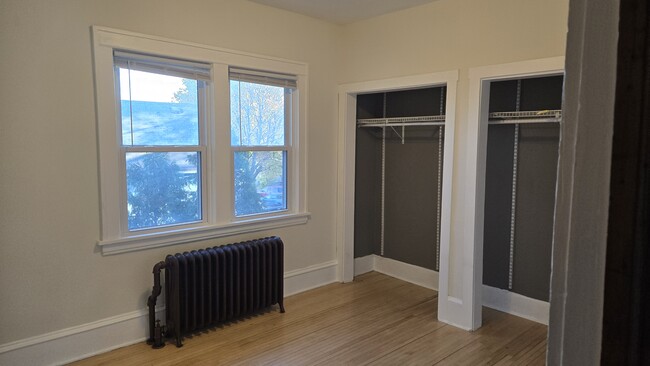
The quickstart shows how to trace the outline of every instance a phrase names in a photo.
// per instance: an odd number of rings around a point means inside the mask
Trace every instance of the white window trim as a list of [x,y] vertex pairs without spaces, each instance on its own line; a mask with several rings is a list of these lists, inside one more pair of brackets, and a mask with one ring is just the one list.
[[[307,109],[307,82],[308,66],[304,63],[219,48],[103,27],[92,26],[93,40],[100,183],[101,233],[98,243],[103,255],[113,254],[215,238],[306,223],[310,217],[307,207],[306,121]],[[204,222],[148,231],[128,232],[122,223],[120,156],[120,130],[117,123],[118,112],[114,80],[113,53],[115,49],[184,59],[212,64],[212,79],[207,95],[214,100],[208,106],[205,137],[213,142],[217,136],[228,136],[228,144],[210,144],[204,161],[211,167],[205,172],[204,209]],[[296,75],[299,97],[295,104],[290,136],[290,157],[287,166],[287,210],[251,216],[235,217],[233,206],[233,186],[232,153],[230,141],[229,81],[228,70],[230,66],[285,74]]]

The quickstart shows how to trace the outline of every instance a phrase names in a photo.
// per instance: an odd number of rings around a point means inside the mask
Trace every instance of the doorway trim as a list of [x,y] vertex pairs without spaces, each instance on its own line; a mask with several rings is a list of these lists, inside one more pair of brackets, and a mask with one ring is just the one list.
[[465,253],[473,253],[472,266],[467,269],[463,276],[465,283],[472,289],[470,314],[466,314],[471,318],[471,329],[478,329],[482,323],[482,316],[481,311],[483,303],[482,294],[484,209],[485,199],[485,184],[488,122],[489,90],[490,82],[495,81],[540,76],[550,76],[564,73],[564,57],[554,57],[526,61],[473,68],[469,70],[469,93],[467,149],[467,170],[465,192],[465,227],[469,228],[465,232],[464,249]]
[[337,208],[336,231],[338,272],[338,281],[343,282],[352,282],[354,277],[354,224],[356,121],[356,95],[364,93],[385,92],[445,85],[447,92],[443,170],[441,217],[439,290],[441,295],[447,288],[449,269],[448,261],[451,229],[451,208],[456,101],[458,70],[425,74],[339,85],[338,149]]

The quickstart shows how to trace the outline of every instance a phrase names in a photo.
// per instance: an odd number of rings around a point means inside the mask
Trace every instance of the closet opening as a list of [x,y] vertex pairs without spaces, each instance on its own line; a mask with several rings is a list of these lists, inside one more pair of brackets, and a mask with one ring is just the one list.
[[463,288],[471,289],[467,294],[468,307],[463,309],[463,319],[469,320],[471,329],[481,328],[483,305],[548,325],[550,274],[557,166],[562,115],[561,106],[563,89],[564,57],[554,57],[506,64],[478,67],[469,70],[470,91],[468,118],[467,170],[464,203],[464,235],[462,249],[469,264],[462,277]]
[[[357,113],[354,233],[354,260],[374,261],[374,270],[402,278],[407,275],[393,272],[402,264],[417,266],[425,272],[436,271],[429,274],[433,280],[426,287],[437,288],[437,283],[433,283],[440,266],[440,255],[442,188],[446,94],[445,85],[427,88],[364,94],[357,95]],[[389,272],[381,265],[382,261],[392,262],[392,268]]]
[[483,250],[483,284],[489,287],[487,292],[499,289],[547,303],[549,299],[552,243],[562,98],[563,75],[549,76],[490,82],[488,120],[487,153],[486,157]]
[[338,280],[342,282],[353,281],[355,275],[376,271],[438,291],[438,319],[450,323],[450,303],[455,300],[447,295],[450,268],[449,257],[451,225],[451,207],[456,98],[457,70],[340,85],[339,90],[339,127],[337,217],[337,258]]

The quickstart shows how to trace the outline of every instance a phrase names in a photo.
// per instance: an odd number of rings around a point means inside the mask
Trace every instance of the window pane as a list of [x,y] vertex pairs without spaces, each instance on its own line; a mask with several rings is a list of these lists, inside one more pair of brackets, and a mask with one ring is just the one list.
[[286,151],[240,151],[234,153],[234,160],[235,212],[236,216],[278,211],[287,209],[286,194]]
[[140,71],[119,68],[122,130],[122,143],[127,146],[134,145],[199,145],[198,101],[198,84],[197,80],[183,78]]
[[236,146],[283,146],[285,142],[285,88],[231,80],[230,84],[231,106],[231,145]]
[[201,202],[200,173],[198,168],[200,164],[200,152],[156,152],[154,153],[126,153],[128,228],[131,230],[192,222],[201,220]]

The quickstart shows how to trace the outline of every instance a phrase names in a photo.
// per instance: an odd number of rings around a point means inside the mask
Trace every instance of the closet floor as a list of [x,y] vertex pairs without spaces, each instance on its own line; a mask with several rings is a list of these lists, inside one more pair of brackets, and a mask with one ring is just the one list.
[[437,292],[414,285],[376,272],[371,272],[357,277],[354,282],[345,284],[332,284],[285,298],[286,313],[280,314],[275,308],[261,315],[220,327],[185,340],[182,349],[170,344],[156,351],[143,342],[79,361],[73,365],[117,364],[122,365],[233,365],[238,364],[313,365],[527,365],[545,365],[547,326],[487,308],[483,310],[484,326],[475,332],[467,332],[437,321]]

